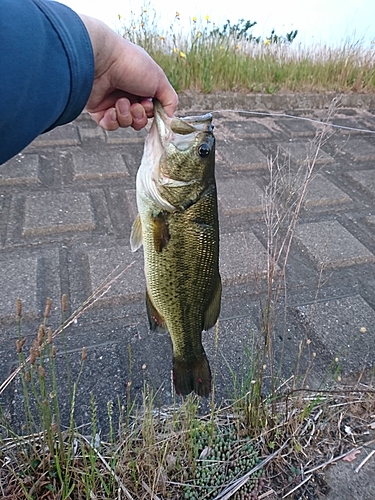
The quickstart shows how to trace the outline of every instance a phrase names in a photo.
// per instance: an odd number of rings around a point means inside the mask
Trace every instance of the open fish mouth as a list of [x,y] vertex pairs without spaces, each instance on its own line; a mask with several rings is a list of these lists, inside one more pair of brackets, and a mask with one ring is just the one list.
[[161,104],[158,100],[154,100],[154,122],[162,145],[165,147],[172,143],[179,151],[184,151],[192,147],[198,133],[204,132],[212,133],[214,128],[212,124],[212,114],[208,113],[204,115],[173,118],[169,117],[164,110]]

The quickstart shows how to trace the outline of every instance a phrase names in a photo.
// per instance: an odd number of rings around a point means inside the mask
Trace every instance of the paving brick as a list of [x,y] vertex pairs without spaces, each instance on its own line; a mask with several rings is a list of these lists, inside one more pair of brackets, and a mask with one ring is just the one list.
[[316,132],[316,129],[311,122],[303,119],[293,118],[281,118],[276,122],[292,137],[297,137],[314,136]]
[[[303,142],[297,142],[285,143],[280,145],[281,150],[286,154],[291,156],[291,157],[296,163],[300,164],[304,162],[308,159],[311,161],[314,157],[316,150],[315,146],[309,141]],[[321,149],[320,150],[316,160],[316,164],[324,164],[333,162],[333,158],[328,154]]]
[[258,212],[262,210],[262,202],[263,192],[253,179],[245,178],[247,179],[233,178],[235,179],[218,180],[217,185],[219,204],[219,209],[221,209],[224,215],[234,215],[246,213]]
[[39,156],[35,154],[25,154],[21,153],[1,166],[0,173],[0,186],[25,184],[29,185],[38,183]]
[[368,141],[360,138],[351,139],[344,144],[341,149],[344,152],[349,154],[354,160],[359,161],[368,161],[375,160],[375,146]]
[[73,156],[74,180],[103,180],[115,178],[125,178],[129,176],[129,173],[125,163],[122,157],[118,152],[112,151],[104,151],[95,153],[83,151],[76,151]]
[[78,127],[79,134],[81,139],[83,143],[89,141],[95,140],[96,141],[105,141],[106,137],[104,130],[99,126],[96,125],[92,120],[90,121],[81,121]]
[[22,258],[18,257],[10,257],[0,262],[1,271],[0,276],[0,288],[1,292],[0,311],[0,320],[7,321],[12,320],[16,321],[16,302],[17,298],[21,298],[22,302],[22,316],[26,319],[38,318],[37,287],[38,282],[37,278],[38,262],[37,257],[30,257]]
[[305,203],[305,208],[312,208],[317,206],[336,205],[340,205],[352,202],[350,197],[334,184],[321,174],[317,174],[308,186]]
[[104,281],[107,282],[119,275],[125,269],[130,266],[121,276],[112,283],[108,293],[99,300],[103,303],[137,299],[144,297],[146,288],[143,265],[143,248],[134,253],[130,251],[130,246],[123,247],[103,248],[88,251],[92,291],[96,290]]
[[95,229],[95,221],[89,193],[75,193],[71,192],[55,193],[49,192],[35,195],[30,195],[26,197],[25,210],[25,221],[23,229],[23,236],[45,235],[73,231],[87,231]]
[[322,267],[341,267],[368,262],[375,262],[375,256],[347,230],[337,221],[330,221],[301,224],[297,227],[296,235],[299,242],[306,249],[309,256],[318,268]]
[[46,147],[61,146],[72,146],[80,144],[80,139],[77,128],[75,123],[65,125],[56,128],[51,131],[41,135],[35,140],[31,143],[31,147],[41,147],[48,146]]
[[147,135],[147,131],[144,129],[137,131],[130,127],[125,128],[120,128],[114,131],[105,131],[106,139],[109,144],[124,144],[138,142],[143,143],[144,139]]
[[234,141],[229,141],[218,143],[219,153],[223,156],[223,161],[227,163],[227,166],[235,170],[248,170],[265,169],[267,166],[267,158],[257,147],[245,140],[238,140]]
[[332,356],[332,362],[337,356],[338,360],[336,366],[343,364],[344,371],[356,371],[375,363],[375,312],[361,296],[356,295],[351,297],[341,298],[335,298],[325,301],[320,301],[315,304],[298,307],[301,319],[304,323],[309,322],[315,333],[321,340]]
[[374,170],[356,170],[354,171],[346,172],[346,176],[350,178],[353,181],[362,189],[368,194],[373,197],[375,196],[375,175]]
[[253,120],[246,119],[242,120],[238,120],[234,121],[227,121],[223,122],[223,124],[235,137],[240,139],[249,138],[270,138],[272,135],[270,130],[265,126]]
[[256,237],[252,231],[247,232],[240,232],[229,234],[222,234],[220,237],[220,271],[224,285],[239,283],[244,283],[251,279],[264,275],[267,269],[267,251]]

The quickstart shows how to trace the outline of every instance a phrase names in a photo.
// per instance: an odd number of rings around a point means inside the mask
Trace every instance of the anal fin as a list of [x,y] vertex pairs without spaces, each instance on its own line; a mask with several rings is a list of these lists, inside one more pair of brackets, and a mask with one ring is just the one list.
[[204,319],[203,330],[207,330],[214,326],[217,320],[220,313],[222,286],[220,275],[218,273],[218,278],[216,288],[213,294],[210,302],[204,313]]

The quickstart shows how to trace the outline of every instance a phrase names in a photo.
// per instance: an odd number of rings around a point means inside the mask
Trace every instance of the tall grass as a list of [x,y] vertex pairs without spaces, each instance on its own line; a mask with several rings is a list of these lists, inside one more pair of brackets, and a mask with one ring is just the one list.
[[134,15],[121,29],[123,36],[140,45],[153,57],[164,70],[177,91],[195,90],[207,93],[215,91],[242,91],[274,93],[280,91],[309,91],[362,92],[375,90],[375,55],[374,51],[350,40],[335,48],[319,45],[306,47],[293,41],[293,37],[272,34],[264,39],[252,37],[244,27],[247,23],[242,19],[236,25],[217,28],[210,21],[192,22],[188,32],[180,26],[178,16],[167,31],[158,26],[158,18],[146,9],[142,9],[138,17]]

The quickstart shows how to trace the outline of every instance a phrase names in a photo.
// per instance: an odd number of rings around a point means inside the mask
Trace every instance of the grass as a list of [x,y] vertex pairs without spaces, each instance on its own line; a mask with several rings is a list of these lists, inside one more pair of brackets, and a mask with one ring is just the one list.
[[235,91],[272,93],[289,91],[294,92],[312,91],[317,92],[333,91],[338,92],[373,92],[375,88],[375,58],[373,48],[364,47],[359,41],[347,41],[339,47],[320,46],[306,47],[299,44],[292,36],[278,36],[273,33],[264,39],[254,38],[251,34],[252,22],[241,20],[236,24],[217,27],[212,24],[209,19],[201,22],[191,21],[190,31],[182,30],[178,13],[168,31],[158,26],[159,20],[150,8],[142,8],[139,16],[135,15],[120,29],[125,37],[145,48],[164,70],[177,92],[192,90],[207,93],[215,91]]

